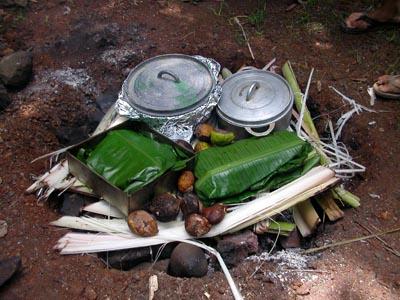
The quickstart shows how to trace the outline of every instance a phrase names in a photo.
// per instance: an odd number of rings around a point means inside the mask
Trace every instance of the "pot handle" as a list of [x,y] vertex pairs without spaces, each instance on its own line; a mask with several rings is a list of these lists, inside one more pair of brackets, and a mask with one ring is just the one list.
[[246,97],[246,101],[250,101],[254,93],[259,87],[260,86],[258,82],[254,82],[250,87],[247,93]]
[[269,135],[274,129],[275,127],[275,122],[268,124],[268,126],[269,126],[267,130],[263,132],[256,132],[251,129],[253,128],[248,127],[243,128],[250,134],[257,137],[261,137]]
[[[168,79],[162,76],[164,75],[168,75],[173,78],[171,79],[177,83],[181,82],[180,81],[179,77],[175,74],[169,71],[165,70],[158,72],[157,78],[164,79]],[[171,80],[170,78],[169,80]]]

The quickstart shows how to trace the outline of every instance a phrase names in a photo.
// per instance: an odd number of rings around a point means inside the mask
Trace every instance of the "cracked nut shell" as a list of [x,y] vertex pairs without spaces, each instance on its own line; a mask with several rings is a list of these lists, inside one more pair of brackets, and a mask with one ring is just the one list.
[[180,200],[173,195],[169,193],[163,193],[154,197],[150,203],[149,207],[149,211],[155,216],[157,220],[164,222],[168,222],[176,219],[179,213],[180,209]]
[[204,235],[209,232],[211,228],[211,224],[209,223],[207,219],[199,214],[194,213],[194,214],[189,215],[185,220],[185,228],[187,232],[191,235],[195,237],[200,237]]
[[143,210],[138,210],[134,211],[129,214],[127,222],[129,227],[132,232],[140,236],[145,237],[155,236],[158,232],[158,225],[156,220],[154,216]]
[[181,202],[180,207],[183,214],[185,218],[191,214],[194,213],[200,213],[202,209],[202,204],[200,200],[196,194],[191,192],[187,193],[185,193],[181,198]]
[[225,215],[226,211],[226,207],[222,204],[220,202],[209,207],[203,208],[201,215],[202,214],[208,220],[210,224],[214,225],[220,223],[223,219]]
[[190,171],[183,171],[180,176],[178,180],[178,190],[183,193],[189,192],[193,191],[193,187],[195,180],[194,174]]

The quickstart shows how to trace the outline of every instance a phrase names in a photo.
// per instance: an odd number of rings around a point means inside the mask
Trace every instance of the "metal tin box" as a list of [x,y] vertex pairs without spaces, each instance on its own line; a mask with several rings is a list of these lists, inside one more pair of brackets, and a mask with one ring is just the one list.
[[131,194],[127,193],[110,183],[105,178],[93,171],[85,164],[76,157],[79,149],[92,147],[98,144],[107,134],[110,131],[118,129],[128,129],[137,132],[148,132],[152,133],[156,141],[172,145],[191,157],[195,154],[189,151],[163,135],[152,129],[144,123],[129,120],[99,134],[95,135],[84,141],[73,146],[67,153],[67,157],[70,173],[80,180],[83,183],[92,189],[95,194],[108,202],[120,210],[126,217],[132,211],[138,209],[142,209],[149,200],[153,197],[155,193],[159,193],[176,189],[177,180],[180,172],[175,172],[171,171],[167,172],[160,177],[146,185],[141,189]]

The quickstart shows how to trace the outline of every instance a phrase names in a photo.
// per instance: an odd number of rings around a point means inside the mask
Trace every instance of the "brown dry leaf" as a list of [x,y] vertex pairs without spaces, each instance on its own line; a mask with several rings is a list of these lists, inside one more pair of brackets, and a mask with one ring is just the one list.
[[0,238],[1,238],[7,235],[8,230],[8,226],[5,220],[0,220]]
[[320,92],[322,91],[322,84],[320,80],[318,80],[317,83],[317,91]]

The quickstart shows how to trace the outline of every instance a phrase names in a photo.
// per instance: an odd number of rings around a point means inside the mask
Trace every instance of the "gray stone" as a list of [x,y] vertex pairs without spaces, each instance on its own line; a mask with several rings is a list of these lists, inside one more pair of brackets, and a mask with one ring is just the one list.
[[21,258],[18,256],[14,256],[7,259],[0,260],[0,287],[8,281],[21,267]]
[[55,129],[55,134],[60,143],[61,144],[65,146],[70,145],[72,145],[80,142],[88,138],[89,136],[90,130],[87,125],[81,125],[83,126],[75,127],[59,127]]
[[0,85],[0,112],[4,110],[11,102],[11,100],[3,84],[1,82]]
[[173,276],[178,277],[202,277],[206,275],[208,270],[208,263],[205,255],[202,249],[193,245],[185,243],[180,243],[172,252],[168,268],[168,273]]
[[118,90],[109,90],[99,95],[96,99],[96,103],[104,114],[107,113],[107,112],[111,106],[115,103],[118,98]]
[[280,238],[280,242],[283,248],[287,249],[288,248],[299,248],[301,245],[301,241],[300,236],[297,229],[295,229],[286,237],[282,237]]
[[27,84],[31,76],[32,72],[32,55],[30,52],[22,51],[18,51],[2,58],[0,62],[0,77],[3,82],[5,86],[13,88],[20,88]]
[[231,267],[237,265],[250,255],[255,253],[259,251],[259,247],[257,235],[250,231],[251,230],[247,230],[242,232],[224,236],[217,244],[217,249],[223,258],[226,264]]
[[79,194],[66,192],[62,194],[63,200],[62,205],[60,209],[60,213],[63,215],[70,216],[79,216],[82,211],[82,208],[87,205],[93,202],[93,198]]

